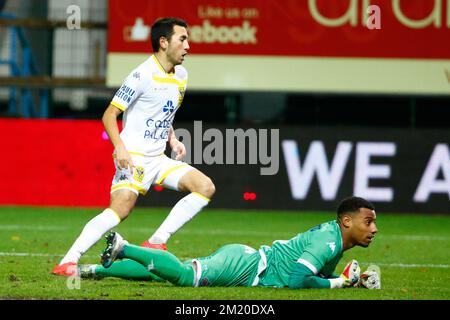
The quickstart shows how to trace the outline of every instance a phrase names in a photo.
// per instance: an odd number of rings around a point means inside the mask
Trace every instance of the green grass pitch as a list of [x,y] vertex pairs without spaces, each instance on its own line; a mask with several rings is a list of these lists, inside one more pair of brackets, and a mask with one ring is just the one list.
[[[99,209],[15,207],[0,207],[0,299],[117,299],[200,300],[204,299],[227,300],[333,300],[341,299],[412,300],[450,300],[450,216],[438,215],[415,215],[378,213],[378,234],[369,248],[356,248],[345,252],[337,271],[341,270],[347,261],[353,258],[357,259],[364,269],[372,262],[381,267],[382,290],[349,289],[341,290],[298,290],[267,288],[177,288],[168,283],[156,283],[124,280],[110,278],[97,281],[91,280],[82,280],[79,285],[67,283],[67,278],[54,276],[49,273],[78,235],[87,221],[98,213]],[[271,244],[273,240],[287,239],[320,223],[335,218],[334,212],[303,212],[216,210],[208,209],[201,213],[172,237],[168,244],[169,250],[182,259],[208,255],[221,246],[230,243],[243,243],[257,248],[263,244]],[[138,208],[116,230],[132,243],[139,244],[155,230],[170,210],[163,208],[156,209]],[[102,239],[82,258],[81,263],[99,263],[99,254],[105,245]]]

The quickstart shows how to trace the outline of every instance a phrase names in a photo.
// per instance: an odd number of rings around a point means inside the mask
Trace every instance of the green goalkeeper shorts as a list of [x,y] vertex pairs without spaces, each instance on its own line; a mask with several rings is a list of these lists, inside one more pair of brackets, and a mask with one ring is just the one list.
[[210,256],[192,260],[197,262],[197,275],[195,283],[198,286],[227,286],[231,287],[236,286],[252,286],[254,280],[258,271],[258,266],[260,259],[260,255],[258,251],[248,246],[240,244],[231,244],[222,247]]

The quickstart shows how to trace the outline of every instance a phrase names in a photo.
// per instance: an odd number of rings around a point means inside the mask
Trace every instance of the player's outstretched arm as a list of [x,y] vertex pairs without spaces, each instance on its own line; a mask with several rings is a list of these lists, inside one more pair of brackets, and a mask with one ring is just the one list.
[[328,278],[328,279],[317,276],[307,267],[300,263],[297,264],[289,280],[289,288],[295,289],[308,288],[343,288],[353,286],[358,282],[359,278],[360,269],[358,264],[356,260],[352,260],[345,268],[342,274],[335,278]]
[[366,271],[362,273],[358,282],[356,286],[369,289],[381,289],[381,272],[379,267],[375,265],[370,265]]
[[293,272],[290,277],[288,287],[292,289],[301,289],[314,288],[319,289],[330,288],[330,281],[315,275],[311,270],[301,263],[297,263],[296,267],[294,268]]
[[360,277],[360,272],[361,270],[359,264],[356,260],[351,260],[346,266],[343,271],[338,278],[334,279],[330,279],[330,282],[339,288],[355,286],[358,282]]

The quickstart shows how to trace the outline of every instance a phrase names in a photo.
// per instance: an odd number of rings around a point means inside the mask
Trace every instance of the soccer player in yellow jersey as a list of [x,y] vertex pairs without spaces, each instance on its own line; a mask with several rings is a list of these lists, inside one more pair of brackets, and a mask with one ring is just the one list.
[[[180,161],[186,153],[185,147],[176,137],[172,126],[176,112],[181,105],[187,84],[188,74],[182,64],[189,49],[187,26],[186,22],[177,18],[164,18],[156,20],[151,29],[151,40],[154,54],[131,72],[118,90],[103,116],[104,127],[115,149],[113,154],[116,170],[112,183],[109,207],[88,222],[77,239],[62,260],[53,270],[53,274],[69,276],[76,274],[79,258],[107,232],[116,226],[129,215],[134,207],[139,194],[145,195],[151,186],[155,184],[171,189],[190,193],[175,205],[165,220],[152,236],[141,245],[145,247],[167,250],[165,245],[169,238],[208,204],[215,191],[215,187],[211,179],[198,170],[187,164]],[[169,158],[164,155],[167,142],[176,154],[175,160]],[[123,112],[123,130],[119,133],[117,118]]]

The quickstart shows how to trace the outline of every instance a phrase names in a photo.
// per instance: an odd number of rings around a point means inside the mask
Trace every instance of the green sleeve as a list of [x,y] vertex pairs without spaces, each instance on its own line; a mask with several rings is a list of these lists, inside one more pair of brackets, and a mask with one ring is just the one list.
[[325,232],[313,232],[310,237],[309,241],[304,245],[302,254],[299,258],[302,260],[306,260],[312,266],[306,265],[310,269],[316,274],[323,273],[329,269],[329,265],[324,271],[324,267],[332,261],[338,253],[336,249],[336,240],[333,233]]
[[330,288],[330,281],[314,275],[312,271],[304,265],[300,263],[297,263],[293,270],[293,271],[289,278],[289,282],[288,287],[292,289],[309,288]]

